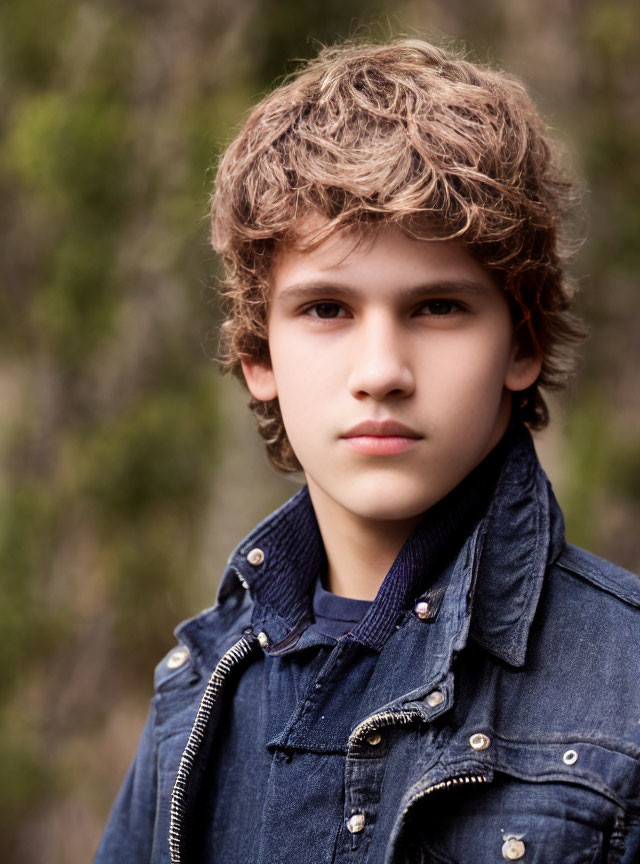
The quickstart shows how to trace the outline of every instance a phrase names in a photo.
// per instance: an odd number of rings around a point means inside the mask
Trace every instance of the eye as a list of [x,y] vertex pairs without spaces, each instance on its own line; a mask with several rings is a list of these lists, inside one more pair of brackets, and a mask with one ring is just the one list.
[[341,313],[345,312],[338,303],[332,302],[320,302],[306,308],[305,313],[315,318],[324,319],[332,319],[342,317]]
[[462,305],[458,302],[454,300],[444,299],[434,299],[426,302],[419,308],[418,313],[429,316],[446,316],[456,312],[463,311]]

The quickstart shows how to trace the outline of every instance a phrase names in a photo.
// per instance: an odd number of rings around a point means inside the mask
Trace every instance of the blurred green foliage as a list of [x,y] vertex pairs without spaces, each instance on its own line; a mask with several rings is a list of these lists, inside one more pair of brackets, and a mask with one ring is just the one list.
[[[100,634],[113,658],[127,658],[123,687],[137,688],[170,643],[173,626],[188,613],[201,527],[216,464],[217,410],[214,370],[200,346],[214,322],[215,310],[203,296],[211,265],[205,254],[206,168],[212,160],[216,132],[207,121],[207,106],[196,86],[185,101],[179,93],[139,94],[135,37],[150,24],[144,10],[123,12],[109,3],[26,1],[1,8],[2,58],[0,93],[3,104],[0,185],[6,194],[1,216],[5,270],[2,297],[5,357],[26,370],[11,434],[2,442],[7,465],[0,487],[1,660],[5,669],[0,686],[3,781],[0,794],[0,831],[16,838],[22,818],[53,797],[65,767],[53,748],[42,747],[47,736],[72,736],[91,725],[96,708],[89,701],[59,726],[46,705],[79,637],[79,625]],[[105,673],[100,661],[86,656],[82,661]],[[89,548],[87,562],[75,560],[79,549]],[[145,109],[156,113],[152,123],[141,118]]]
[[214,416],[210,393],[202,386],[192,386],[192,392],[165,392],[137,401],[125,412],[111,421],[101,424],[92,437],[84,437],[78,447],[78,459],[86,461],[87,489],[98,505],[101,517],[109,522],[131,524],[145,518],[149,512],[169,508],[178,509],[181,514],[193,518],[206,499],[214,437]]
[[0,681],[0,705],[7,698],[21,675],[28,673],[30,667],[49,651],[56,640],[65,634],[64,622],[48,607],[42,576],[55,546],[56,519],[52,500],[46,486],[33,479],[24,479],[13,484],[10,496],[5,492],[0,503],[0,584],[2,591],[1,621],[3,637],[0,641],[0,662],[4,671]]
[[264,0],[258,7],[255,23],[247,32],[247,43],[254,57],[254,74],[263,86],[279,79],[301,60],[314,56],[322,45],[329,44],[344,38],[366,35],[371,38],[391,35],[391,29],[379,26],[384,22],[385,3],[369,4],[363,0],[326,0],[321,4],[302,5],[294,0]]
[[2,764],[3,782],[0,792],[0,803],[3,808],[2,822],[5,836],[9,838],[16,825],[24,817],[24,813],[37,811],[55,791],[52,785],[54,775],[49,765],[43,762],[40,743],[34,734],[34,730],[25,729],[23,721],[16,723],[16,719],[4,711],[0,716],[3,732],[0,742],[0,764]]
[[22,89],[47,87],[56,73],[58,64],[60,47],[64,45],[72,22],[72,14],[78,6],[69,0],[60,0],[54,6],[47,0],[30,0],[23,3],[5,3],[0,6],[0,31],[4,36],[2,43],[4,72],[11,83]]

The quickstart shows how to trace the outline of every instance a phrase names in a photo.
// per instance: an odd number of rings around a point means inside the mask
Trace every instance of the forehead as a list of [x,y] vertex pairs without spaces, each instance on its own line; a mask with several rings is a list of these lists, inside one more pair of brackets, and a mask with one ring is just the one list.
[[475,283],[478,287],[495,288],[495,283],[492,276],[472,255],[462,242],[455,240],[426,240],[410,237],[395,226],[386,225],[368,230],[340,230],[310,248],[304,244],[305,233],[302,244],[284,246],[275,257],[272,272],[272,294],[273,298],[297,285],[312,282],[349,286],[367,290],[410,288],[419,285],[446,283]]

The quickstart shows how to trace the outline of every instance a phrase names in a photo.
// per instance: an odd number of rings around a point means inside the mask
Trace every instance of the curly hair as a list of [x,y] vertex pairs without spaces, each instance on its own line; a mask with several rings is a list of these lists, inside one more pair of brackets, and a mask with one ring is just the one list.
[[[418,40],[397,40],[382,44],[349,42],[327,48],[253,108],[241,130],[220,159],[212,202],[212,244],[224,263],[225,320],[221,332],[221,363],[242,379],[242,358],[270,364],[267,328],[271,271],[276,255],[287,244],[310,249],[344,229],[368,232],[392,224],[416,239],[459,239],[507,293],[521,352],[542,356],[542,369],[537,381],[513,401],[522,421],[536,430],[548,424],[548,410],[539,388],[558,389],[565,385],[575,363],[575,346],[585,335],[581,321],[570,311],[575,289],[563,270],[567,246],[561,234],[576,188],[546,127],[521,82],[506,74],[469,61],[452,51]],[[251,401],[272,464],[281,471],[301,470],[288,440],[277,400],[267,402]],[[301,216],[320,214],[322,226],[306,237],[300,237]]]

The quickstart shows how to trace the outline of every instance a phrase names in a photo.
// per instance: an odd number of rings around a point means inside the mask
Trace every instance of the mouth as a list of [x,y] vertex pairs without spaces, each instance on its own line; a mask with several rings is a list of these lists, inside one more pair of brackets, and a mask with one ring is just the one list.
[[352,448],[363,455],[397,455],[413,448],[424,436],[415,430],[401,423],[391,419],[380,421],[367,420],[355,425],[340,437]]
[[363,436],[372,437],[400,437],[417,440],[423,438],[423,435],[403,424],[394,420],[389,419],[380,421],[368,420],[355,425],[340,437],[345,438],[361,437]]

